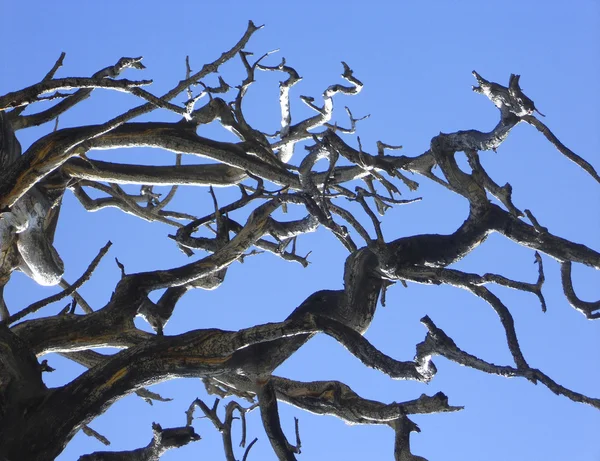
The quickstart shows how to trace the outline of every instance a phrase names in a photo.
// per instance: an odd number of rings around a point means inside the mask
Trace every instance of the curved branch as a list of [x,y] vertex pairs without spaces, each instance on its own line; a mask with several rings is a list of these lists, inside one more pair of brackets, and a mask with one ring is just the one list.
[[589,302],[579,299],[575,293],[572,282],[571,269],[572,264],[571,261],[566,261],[561,264],[561,279],[565,295],[571,306],[583,314],[589,319],[596,319],[600,318],[600,300],[595,302]]
[[[15,130],[41,125],[57,117],[88,97],[92,93],[93,89],[82,89],[69,96],[51,108],[35,114],[24,116],[20,116],[12,121]],[[110,66],[99,71],[92,75],[92,78],[117,77],[124,69],[132,68],[140,70],[145,68],[141,62],[142,58],[127,58],[123,57],[114,66]],[[52,78],[54,74],[51,71],[44,79]]]
[[[116,80],[100,78],[71,77],[67,78],[47,80],[15,92],[8,93],[0,97],[0,110],[4,110],[27,105],[40,100],[42,94],[59,90],[67,90],[88,88],[89,89],[99,88],[114,89],[119,91],[132,92],[134,88],[151,84],[152,80],[131,81],[126,79]],[[71,95],[58,95],[58,97],[66,97]]]

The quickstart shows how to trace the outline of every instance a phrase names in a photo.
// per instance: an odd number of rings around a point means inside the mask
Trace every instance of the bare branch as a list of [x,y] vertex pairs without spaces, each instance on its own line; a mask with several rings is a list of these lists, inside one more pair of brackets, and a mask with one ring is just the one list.
[[87,435],[87,436],[96,438],[96,439],[102,443],[107,446],[110,445],[110,441],[105,437],[100,434],[96,431],[87,425],[83,425],[85,426],[82,426],[82,432]]
[[523,120],[533,126],[539,131],[565,156],[580,167],[599,183],[600,183],[600,177],[591,164],[573,152],[563,144],[560,141],[547,126],[533,116],[529,115],[523,117]]
[[86,88],[99,88],[114,89],[119,91],[132,92],[134,88],[151,84],[151,80],[132,81],[125,79],[117,80],[73,77],[60,79],[46,80],[34,85],[18,91],[6,94],[0,98],[0,110],[4,110],[18,107],[30,104],[37,101],[68,97],[71,95],[56,93],[54,96],[46,97],[39,96],[42,94],[61,90],[68,90]]
[[541,371],[527,366],[519,369],[508,366],[495,365],[487,362],[459,349],[451,338],[442,330],[437,327],[429,317],[425,316],[421,321],[429,331],[424,342],[417,345],[417,353],[415,360],[420,361],[423,369],[433,365],[430,361],[431,355],[440,355],[461,365],[470,367],[488,373],[508,377],[524,377],[533,382],[540,381],[557,395],[562,395],[576,402],[584,403],[600,409],[600,398],[591,398],[563,387],[555,382]]
[[571,261],[566,261],[561,264],[561,278],[564,292],[567,299],[574,308],[583,314],[589,319],[596,319],[600,318],[600,300],[595,302],[589,302],[581,300],[577,297],[573,288],[571,273],[571,268],[572,264]]
[[100,261],[108,251],[113,242],[109,241],[99,252],[97,256],[92,261],[82,276],[74,283],[69,287],[65,289],[61,292],[34,303],[11,316],[3,322],[9,325],[16,322],[24,317],[33,313],[45,306],[71,295],[89,279],[96,268]]
[[[55,118],[58,119],[59,115],[65,112],[75,105],[88,97],[94,89],[82,89],[77,91],[49,109],[32,115],[18,117],[13,123],[16,130],[20,129],[43,124]],[[109,77],[112,78],[116,77],[123,71],[129,68],[133,68],[141,70],[145,68],[141,62],[142,58],[121,58],[114,66],[110,66],[95,73],[92,77],[96,79]],[[15,109],[16,113],[11,111],[11,114],[17,115],[21,109],[25,109],[25,105],[21,108]]]
[[153,423],[152,427],[154,435],[152,441],[144,448],[129,451],[111,452],[97,452],[79,457],[79,461],[153,461],[158,459],[163,454],[170,449],[184,446],[191,442],[200,440],[200,437],[191,426],[180,427],[163,429],[159,424]]
[[[294,417],[296,442],[293,446],[286,437],[279,416],[278,399],[312,413],[332,415],[351,424],[385,425],[395,430],[394,459],[412,461],[425,459],[411,453],[410,433],[420,431],[408,415],[459,411],[442,392],[390,403],[364,398],[340,381],[299,381],[273,376],[274,371],[316,334],[327,334],[364,364],[394,379],[430,382],[438,372],[431,358],[437,355],[478,371],[542,383],[554,393],[600,409],[600,400],[568,389],[527,363],[510,307],[486,286],[490,283],[535,294],[545,312],[543,253],[560,262],[563,288],[568,301],[589,319],[600,318],[600,302],[587,302],[577,298],[570,275],[573,261],[600,270],[600,252],[556,235],[540,224],[529,209],[522,212],[513,202],[511,184],[500,185],[484,167],[480,156],[498,149],[522,120],[536,127],[562,153],[600,182],[596,169],[564,146],[534,115],[535,103],[521,91],[519,75],[511,74],[507,86],[488,81],[474,71],[478,86],[472,90],[486,96],[500,111],[498,123],[488,131],[468,130],[436,134],[423,154],[411,157],[384,153],[399,148],[378,141],[373,155],[358,137],[348,141],[343,135],[355,132],[359,119],[346,107],[349,125],[339,127],[333,113],[336,95],[357,95],[363,87],[349,66],[342,62],[344,83],[326,86],[320,102],[309,96],[299,97],[314,113],[305,119],[293,121],[291,91],[301,75],[283,59],[276,65],[265,64],[270,52],[255,56],[244,47],[257,28],[251,21],[240,41],[194,74],[188,56],[185,61],[185,78],[160,97],[140,88],[151,80],[116,79],[126,68],[144,69],[140,58],[125,58],[89,77],[54,78],[65,54],[39,83],[0,97],[0,425],[0,459],[54,460],[78,430],[108,442],[87,425],[117,400],[134,392],[148,402],[170,400],[143,387],[179,377],[202,379],[209,393],[223,397],[236,396],[252,402],[247,408],[231,400],[221,412],[218,398],[211,408],[198,398],[186,410],[186,426],[165,429],[154,423],[152,440],[146,447],[120,452],[95,452],[80,460],[157,460],[165,451],[199,439],[193,427],[195,408],[199,408],[221,434],[226,460],[235,461],[232,437],[233,420],[241,421],[241,448],[246,446],[246,413],[258,406],[269,441],[278,459],[293,460],[302,450],[298,419]],[[283,321],[253,325],[233,331],[207,328],[170,335],[166,327],[183,295],[193,289],[212,290],[222,285],[233,262],[268,251],[285,260],[308,266],[307,257],[296,254],[304,235],[320,228],[333,234],[349,253],[336,288],[311,292]],[[53,244],[62,197],[68,188],[88,212],[111,206],[141,219],[177,228],[173,240],[190,258],[198,248],[209,253],[182,263],[157,260],[153,269],[131,273],[116,259],[121,274],[105,306],[93,310],[77,291],[90,276],[110,245],[104,247],[82,276],[72,286],[63,279],[64,265]],[[422,321],[428,331],[412,360],[401,361],[385,354],[364,337],[387,290],[395,281],[457,286],[484,300],[497,314],[514,365],[497,365],[464,351],[426,315]],[[465,221],[452,232],[408,235],[402,229],[390,231],[404,236],[386,242],[380,219],[391,208],[421,200],[412,196],[400,199],[402,183],[410,194],[420,185],[406,175],[414,172],[460,196],[469,211]],[[449,267],[477,249],[492,232],[501,234],[518,245],[536,250],[537,280],[526,282],[495,273],[471,273]],[[99,88],[124,91],[146,102],[100,124],[58,129],[58,117]],[[286,80],[279,83],[280,130],[267,131],[252,126],[246,95],[259,76],[259,71],[283,73]],[[11,315],[2,293],[14,270],[20,270],[42,285],[60,285],[64,290]],[[89,369],[65,385],[48,389],[41,376],[53,368],[36,357],[54,351]],[[120,148],[145,148],[176,153],[175,165],[123,163]],[[46,122],[56,118],[55,130],[33,142],[23,155],[14,131]],[[74,298],[58,315],[17,321],[46,305],[70,295]],[[232,87],[217,73],[236,56],[243,75]],[[179,119],[172,122],[132,120],[163,108]],[[207,186],[212,200],[207,202],[180,192],[183,186]],[[29,116],[22,116],[24,107],[53,98],[61,101],[48,109]],[[218,141],[197,133],[226,128],[238,138],[233,142]],[[91,150],[116,151],[114,161],[87,159]],[[471,172],[459,168],[458,153],[465,152]],[[239,187],[238,199],[215,187]],[[120,351],[101,355],[94,348],[115,347]],[[145,319],[152,331],[137,326],[136,316]],[[367,245],[361,248],[353,241],[357,234]],[[368,221],[374,226],[373,239],[365,227]],[[156,186],[172,186],[164,196]],[[338,198],[357,203],[341,207]],[[270,284],[277,283],[270,272],[264,277]],[[256,438],[242,454],[245,461]],[[133,192],[122,184],[136,184]],[[335,221],[342,217],[348,228]],[[183,92],[183,101],[172,100]],[[75,312],[78,303],[85,314]]]

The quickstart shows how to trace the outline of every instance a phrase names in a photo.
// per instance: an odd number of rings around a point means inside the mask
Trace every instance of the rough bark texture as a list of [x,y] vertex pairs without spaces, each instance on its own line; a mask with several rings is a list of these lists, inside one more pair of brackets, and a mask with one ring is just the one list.
[[[178,377],[202,377],[209,391],[255,401],[250,408],[228,403],[224,421],[200,400],[191,404],[186,427],[163,429],[156,423],[152,441],[145,447],[124,452],[94,452],[80,460],[156,460],[166,451],[199,439],[192,426],[193,408],[199,407],[222,434],[226,459],[234,460],[230,431],[234,410],[242,416],[258,406],[268,439],[280,460],[294,460],[301,449],[298,427],[294,446],[286,438],[279,421],[278,400],[315,413],[333,415],[349,423],[389,425],[395,432],[395,460],[419,460],[410,450],[410,432],[420,430],[407,415],[461,410],[442,393],[388,404],[362,398],[344,383],[333,381],[300,382],[273,375],[273,371],[317,333],[328,334],[368,366],[395,378],[429,382],[437,373],[431,357],[437,355],[487,373],[526,378],[572,400],[600,408],[600,400],[563,387],[542,372],[529,366],[521,350],[510,310],[483,285],[492,283],[537,294],[544,308],[542,253],[560,261],[567,300],[590,320],[600,317],[600,303],[579,300],[571,283],[571,265],[576,262],[600,270],[600,252],[559,237],[539,225],[529,210],[521,211],[512,203],[510,185],[498,186],[481,166],[479,152],[497,149],[520,121],[534,126],[564,154],[600,182],[593,166],[569,150],[533,114],[536,106],[519,88],[519,76],[511,75],[507,88],[473,72],[478,84],[473,90],[486,96],[499,110],[499,123],[488,133],[472,130],[436,135],[427,151],[417,157],[385,155],[390,146],[379,142],[377,155],[349,146],[342,136],[354,132],[357,121],[350,113],[350,130],[330,124],[334,97],[357,94],[363,85],[343,63],[345,85],[335,84],[325,89],[321,106],[309,97],[303,99],[317,114],[292,125],[289,90],[299,79],[297,72],[284,63],[268,66],[243,51],[256,28],[251,22],[241,40],[218,58],[159,98],[139,87],[150,82],[115,79],[126,68],[142,69],[141,58],[125,58],[87,78],[54,79],[63,57],[41,83],[0,97],[0,289],[8,283],[12,272],[19,269],[41,285],[62,285],[64,292],[12,314],[2,297],[0,319],[0,458],[12,461],[55,459],[72,437],[119,398],[134,392],[148,399],[161,399],[143,387]],[[216,289],[223,281],[231,264],[253,254],[253,248],[269,251],[289,261],[307,265],[307,259],[295,253],[297,238],[322,226],[331,231],[348,251],[341,290],[323,289],[309,295],[283,322],[259,325],[237,331],[205,329],[168,337],[162,332],[183,294],[190,289]],[[88,211],[110,206],[146,220],[171,224],[176,230],[172,238],[188,255],[203,249],[210,254],[180,267],[122,275],[107,305],[94,311],[76,291],[109,248],[104,248],[85,274],[72,286],[62,279],[64,265],[52,243],[62,197],[70,189]],[[383,354],[363,337],[388,286],[395,281],[451,285],[467,289],[490,304],[499,317],[514,364],[502,366],[491,364],[462,349],[428,317],[421,319],[428,332],[412,359],[398,360]],[[419,185],[403,175],[414,172],[466,198],[470,210],[462,225],[449,235],[421,234],[385,242],[373,207],[381,214],[391,206],[412,202],[398,199],[399,186],[413,190]],[[41,138],[23,153],[14,131],[50,121],[90,95],[93,90],[126,90],[146,102],[103,124],[59,129]],[[474,275],[448,267],[477,248],[492,233],[499,233],[518,244],[535,250],[540,272],[536,283],[517,282],[496,274]],[[242,110],[242,100],[257,71],[281,72],[288,78],[280,83],[281,129],[273,139],[248,124]],[[202,217],[167,208],[179,186],[239,187],[240,199],[220,207],[213,190],[214,211]],[[170,166],[129,165],[87,159],[89,150],[144,146],[177,153],[177,164]],[[90,368],[70,383],[48,390],[40,377],[49,367],[37,358],[54,351]],[[241,85],[232,90],[225,82],[194,95],[196,85],[234,56],[240,56],[247,75]],[[26,318],[47,304],[67,296],[77,299],[85,313],[75,313],[75,303],[57,316]],[[239,142],[220,142],[197,135],[198,125],[220,123],[238,136]],[[174,112],[182,118],[176,123],[132,122],[133,118],[158,109]],[[23,117],[21,108],[44,99],[47,92],[62,100],[50,109]],[[306,217],[282,223],[273,218],[274,211],[293,206],[303,209]],[[182,165],[181,155],[202,157],[216,163],[205,165]],[[363,218],[346,209],[339,197],[358,203],[364,210]],[[455,153],[466,153],[472,172],[466,173],[458,167]],[[156,333],[140,331],[133,322],[137,314],[145,318]],[[104,345],[123,349],[109,357],[90,350]],[[174,186],[163,200],[151,190],[153,185]],[[213,225],[214,237],[194,236],[200,226]],[[140,194],[127,194],[118,184],[140,184]],[[187,89],[189,101],[181,107],[170,101]],[[232,218],[239,209],[252,210],[244,224]],[[150,301],[149,294],[158,289],[167,289],[157,302]],[[316,163],[324,158],[328,163],[327,171],[314,171]],[[85,189],[96,189],[106,196],[91,199]],[[211,96],[203,107],[194,107],[203,93]],[[362,223],[371,221],[376,230],[373,238]],[[306,140],[312,143],[306,152],[298,146]],[[66,88],[78,90],[70,94],[53,93]],[[490,203],[490,196],[497,198],[501,206]]]

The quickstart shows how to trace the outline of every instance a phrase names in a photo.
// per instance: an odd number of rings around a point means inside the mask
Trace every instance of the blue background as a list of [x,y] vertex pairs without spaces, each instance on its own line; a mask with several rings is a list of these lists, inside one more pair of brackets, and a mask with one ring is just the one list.
[[[486,98],[471,91],[473,68],[489,80],[507,84],[510,73],[522,74],[521,86],[547,117],[543,120],[564,143],[599,169],[600,6],[596,1],[413,2],[361,1],[162,2],[108,1],[1,2],[2,32],[0,94],[40,81],[63,50],[68,54],[58,76],[87,76],[125,56],[144,56],[145,72],[126,72],[125,78],[155,80],[150,90],[159,96],[184,77],[186,54],[195,71],[237,42],[250,19],[266,27],[255,34],[247,48],[258,55],[278,47],[281,51],[267,63],[276,64],[282,55],[305,79],[292,90],[292,115],[296,121],[313,114],[297,98],[304,94],[317,98],[328,85],[340,82],[341,60],[348,62],[365,86],[360,96],[335,98],[338,121],[345,122],[343,106],[350,106],[355,116],[372,115],[358,126],[364,150],[375,154],[375,141],[404,145],[404,155],[417,155],[428,149],[430,139],[438,133],[467,129],[491,130],[498,120],[498,112]],[[276,371],[279,375],[306,380],[339,378],[363,396],[387,402],[408,400],[442,390],[454,405],[465,405],[464,412],[413,417],[423,431],[412,436],[412,452],[432,460],[599,460],[600,412],[521,379],[505,380],[435,358],[439,373],[429,385],[396,381],[365,367],[331,339],[319,335]],[[330,234],[320,231],[300,239],[299,253],[312,251],[307,269],[264,254],[232,265],[224,284],[214,292],[195,291],[184,296],[166,330],[167,335],[204,327],[235,329],[284,318],[314,290],[341,288],[345,250]],[[512,183],[516,207],[531,209],[539,222],[553,233],[600,250],[600,189],[592,178],[562,156],[533,127],[524,124],[516,127],[497,153],[482,152],[483,165],[498,184]],[[171,267],[189,262],[165,236],[174,230],[158,223],[150,224],[112,209],[87,214],[70,194],[66,194],[55,243],[66,264],[66,279],[74,282],[108,238],[115,244],[81,294],[97,309],[106,304],[120,274],[111,257],[117,256],[129,272]],[[465,350],[493,363],[511,364],[502,328],[492,308],[468,293],[451,287],[411,286],[406,289],[398,285],[389,289],[387,307],[379,309],[366,337],[388,355],[407,361],[426,332],[418,320],[426,313]],[[562,295],[558,263],[545,256],[547,313],[543,314],[535,296],[494,287],[512,313],[525,357],[560,384],[598,398],[600,327],[573,310]],[[393,459],[393,432],[385,426],[350,427],[331,417],[315,416],[281,403],[280,409],[284,430],[293,441],[293,416],[299,417],[303,448],[302,460]],[[184,411],[195,397],[205,395],[202,383],[196,379],[163,383],[151,389],[176,400],[150,406],[136,396],[124,397],[90,425],[112,441],[111,450],[134,449],[150,442],[152,420],[166,427],[185,425]],[[403,189],[404,198],[424,196],[420,203],[395,208],[382,219],[386,240],[421,232],[452,233],[466,217],[467,201],[417,176],[422,188],[413,194]],[[497,273],[520,280],[536,280],[533,252],[494,234],[488,241],[456,266],[467,271]],[[283,76],[267,72],[250,88],[245,105],[248,119],[258,128],[272,133],[279,128],[278,82]],[[60,118],[60,127],[102,122],[137,103],[132,96],[100,91]],[[206,419],[193,422],[203,440],[165,454],[163,460],[221,459],[221,437]],[[5,291],[11,313],[58,289],[40,287],[18,272]],[[94,152],[90,157],[125,162],[173,164],[174,154],[141,149]],[[193,188],[177,197],[172,207],[203,216],[211,208],[211,199],[204,188]],[[589,268],[574,267],[575,290],[583,300],[600,299],[599,276]],[[47,357],[57,372],[44,375],[49,386],[61,386],[85,370],[53,354]],[[270,460],[274,457],[255,410],[249,417],[248,438],[260,437],[250,456],[250,460]],[[72,460],[83,454],[106,448],[79,432],[58,460]],[[221,69],[227,83],[238,84],[243,70],[238,57]],[[49,124],[17,133],[24,147],[53,128]],[[202,128],[201,134],[231,140],[221,128]],[[221,203],[238,196],[238,191],[218,190]],[[176,120],[171,114],[155,113],[145,119]],[[48,307],[39,314],[54,315],[64,304]]]

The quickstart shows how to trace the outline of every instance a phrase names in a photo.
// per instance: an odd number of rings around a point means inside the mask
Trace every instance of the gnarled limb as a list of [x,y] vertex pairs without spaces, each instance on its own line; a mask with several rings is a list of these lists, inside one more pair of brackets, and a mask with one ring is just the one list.
[[[220,400],[216,399],[211,409],[200,399],[196,399],[190,406],[186,413],[188,426],[192,425],[193,414],[194,408],[198,406],[221,434],[224,448],[225,457],[227,461],[236,461],[233,450],[232,437],[232,425],[234,418],[234,412],[237,411],[240,416],[242,426],[241,430],[242,434],[239,446],[243,448],[246,446],[246,421],[245,414],[257,407],[257,403],[248,408],[243,408],[240,404],[235,401],[230,401],[225,408],[225,416],[222,422],[217,413],[217,408]],[[245,454],[246,456],[252,444],[251,444]]]
[[455,343],[444,331],[437,327],[429,317],[425,316],[420,321],[429,329],[425,341],[417,345],[417,353],[415,360],[421,362],[424,368],[432,366],[430,359],[432,355],[440,355],[461,365],[470,367],[487,373],[500,375],[506,377],[524,377],[534,382],[539,381],[545,385],[553,392],[558,395],[562,395],[576,402],[584,403],[600,409],[600,398],[592,398],[570,390],[558,384],[541,371],[527,366],[523,366],[519,368],[492,364],[466,352],[457,347]]
[[[435,354],[484,372],[539,381],[554,392],[598,408],[599,400],[571,391],[530,366],[519,346],[516,326],[508,307],[484,285],[490,282],[536,294],[545,307],[542,286],[544,276],[541,265],[536,283],[519,282],[496,274],[470,274],[449,267],[482,244],[490,233],[499,232],[518,244],[535,249],[562,262],[566,298],[590,318],[597,317],[596,303],[583,303],[574,295],[569,272],[572,261],[600,269],[600,253],[552,234],[525,211],[533,225],[524,222],[509,185],[499,186],[480,163],[480,153],[498,148],[521,120],[534,125],[564,153],[566,148],[531,116],[536,107],[519,86],[519,76],[511,75],[508,88],[475,75],[480,86],[474,90],[485,95],[500,109],[500,120],[490,132],[468,130],[434,136],[427,151],[417,157],[384,155],[385,144],[377,143],[377,155],[368,154],[358,139],[358,149],[349,146],[341,135],[355,130],[357,120],[348,109],[350,129],[341,129],[331,122],[335,95],[359,93],[363,85],[343,63],[345,86],[332,84],[324,91],[322,107],[311,97],[301,98],[317,114],[293,124],[289,92],[300,75],[284,61],[274,67],[262,63],[268,54],[254,61],[243,47],[256,28],[251,22],[241,40],[222,56],[192,75],[188,59],[186,78],[160,98],[114,78],[127,67],[142,68],[139,59],[125,59],[87,79],[53,79],[61,59],[41,83],[3,98],[13,105],[34,103],[42,92],[68,85],[124,87],[139,98],[151,101],[102,124],[62,129],[38,140],[22,156],[13,131],[51,119],[91,94],[89,88],[77,90],[51,109],[24,118],[19,110],[0,114],[2,125],[0,200],[1,280],[3,287],[12,270],[19,268],[41,283],[62,279],[62,268],[51,247],[59,200],[67,187],[91,210],[111,205],[149,221],[157,221],[177,227],[176,241],[183,249],[200,248],[211,254],[186,265],[126,275],[124,269],[110,301],[102,308],[82,316],[66,310],[58,316],[27,320],[0,331],[9,352],[0,356],[9,378],[2,382],[3,411],[0,432],[9,445],[0,447],[0,457],[24,456],[33,460],[58,454],[73,434],[121,397],[135,391],[154,399],[143,387],[176,376],[203,378],[215,392],[259,399],[263,423],[278,457],[293,460],[300,447],[289,444],[280,427],[277,399],[317,413],[331,414],[354,424],[387,424],[395,430],[395,459],[421,459],[410,452],[409,433],[418,429],[406,415],[456,410],[441,393],[391,405],[361,398],[343,383],[328,381],[304,383],[271,376],[274,370],[317,333],[329,334],[367,365],[398,379],[431,380],[437,371],[431,359]],[[192,288],[213,289],[222,283],[230,265],[261,248],[280,254],[285,259],[308,263],[294,252],[296,239],[321,225],[332,232],[350,252],[344,267],[343,288],[313,292],[283,321],[232,331],[207,328],[170,336],[163,331],[182,295]],[[423,321],[429,331],[413,361],[398,361],[382,353],[363,337],[373,319],[381,291],[394,280],[451,285],[467,289],[490,304],[499,316],[515,366],[496,366],[462,350],[426,316]],[[402,170],[417,173],[462,196],[469,204],[469,214],[456,231],[446,235],[431,233],[405,237],[386,242],[371,201],[381,216],[390,206],[414,201],[395,199],[397,178],[413,191],[418,184],[404,176]],[[245,98],[258,74],[256,70],[284,72],[288,78],[280,84],[281,129],[272,137],[252,126],[244,111]],[[176,166],[145,166],[87,159],[89,150],[110,150],[123,147],[149,147],[178,153]],[[90,369],[67,385],[48,391],[38,375],[44,368],[34,357],[57,350]],[[164,209],[179,185],[210,186],[215,211],[205,215]],[[238,54],[245,71],[243,82],[233,90],[231,105],[225,100],[231,87],[222,78],[214,89],[200,81]],[[159,429],[147,448],[120,454],[97,453],[85,459],[151,459],[165,446],[166,432]],[[232,458],[230,430],[235,405],[228,406],[224,422],[206,405],[204,411],[223,434],[227,457]],[[197,135],[198,126],[216,123],[230,130],[239,139],[235,142],[218,141]],[[166,109],[182,118],[178,123],[132,122],[135,118],[158,108]],[[238,185],[243,197],[220,207],[212,187]],[[173,428],[173,440],[192,441],[195,434],[189,422],[186,428]],[[341,216],[365,241],[366,247],[358,248],[349,230],[332,219]],[[215,165],[180,165],[183,154],[210,159]],[[137,314],[145,318],[157,334],[140,331],[132,321]],[[90,349],[110,345],[125,349],[111,356],[101,356]],[[456,154],[465,151],[472,171],[467,173],[459,169]],[[291,161],[302,141],[313,140],[295,166]],[[175,186],[162,202],[151,185]],[[303,210],[285,222],[276,213],[300,206]],[[376,238],[370,236],[357,212],[361,212],[373,222]],[[92,201],[82,187],[94,187],[108,195]],[[598,180],[589,164],[569,151],[567,155]],[[140,194],[127,194],[118,184],[140,184]],[[171,99],[186,90],[188,100],[177,106]],[[24,314],[9,317],[7,306],[0,304],[2,318],[14,321]],[[194,236],[201,225],[209,228],[215,236]],[[363,208],[344,208],[339,199],[356,201]],[[31,380],[24,390],[14,388],[13,380]],[[155,303],[148,296],[161,288],[166,290]],[[197,101],[206,94],[211,101],[196,109]],[[320,159],[328,160],[327,168],[317,171]],[[500,200],[502,207],[490,203],[490,195]],[[350,183],[361,178],[366,188]],[[194,96],[194,85],[204,88]]]
[[146,447],[129,451],[112,452],[104,451],[81,456],[78,461],[154,461],[159,459],[164,453],[170,449],[184,446],[191,442],[200,440],[200,436],[194,432],[193,427],[189,426],[163,429],[159,424],[153,423],[152,427],[153,431],[153,439]]

